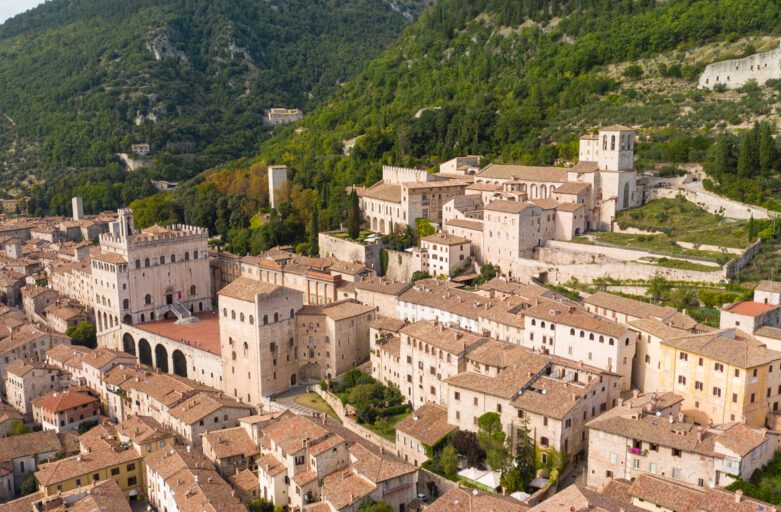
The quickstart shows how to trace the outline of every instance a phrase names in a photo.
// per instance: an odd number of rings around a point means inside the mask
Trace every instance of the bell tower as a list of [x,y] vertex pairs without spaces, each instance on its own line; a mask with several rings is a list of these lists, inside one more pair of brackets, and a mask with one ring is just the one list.
[[614,125],[600,130],[598,135],[597,156],[598,165],[600,170],[615,171],[626,171],[633,170],[634,164],[634,148],[635,132],[630,128],[618,125]]

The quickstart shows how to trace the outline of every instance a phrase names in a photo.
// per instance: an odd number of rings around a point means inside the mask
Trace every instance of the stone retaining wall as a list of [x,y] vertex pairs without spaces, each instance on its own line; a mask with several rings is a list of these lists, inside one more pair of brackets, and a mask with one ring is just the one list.
[[768,219],[779,214],[758,206],[745,204],[726,198],[705,190],[694,190],[686,188],[660,188],[646,191],[645,198],[646,202],[656,199],[663,198],[674,198],[679,195],[683,195],[686,199],[696,204],[710,213],[717,213],[723,208],[723,215],[727,218],[742,220],[749,220],[753,214],[754,219]]
[[333,235],[334,231],[327,233],[320,233],[318,237],[319,253],[322,257],[332,256],[342,261],[349,262],[358,262],[364,264],[379,274],[381,267],[380,256],[380,252],[382,247],[379,242],[374,244],[368,245],[348,239],[341,238]]
[[324,391],[318,386],[314,386],[315,392],[320,396],[331,406],[342,421],[344,427],[367,440],[377,445],[382,449],[394,454],[398,454],[395,444],[359,424],[352,418],[346,414],[345,408],[338,397],[334,394],[328,391]]

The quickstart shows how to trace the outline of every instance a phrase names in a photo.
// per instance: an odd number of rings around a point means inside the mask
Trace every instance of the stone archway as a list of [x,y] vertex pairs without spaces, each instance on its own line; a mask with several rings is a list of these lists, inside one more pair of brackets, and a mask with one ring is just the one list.
[[125,333],[123,337],[123,351],[127,353],[136,356],[136,346],[135,341],[129,333]]
[[383,219],[382,218],[379,222],[379,232],[383,234],[385,234],[385,220]]
[[151,347],[148,341],[142,338],[138,343],[138,350],[139,360],[141,364],[149,366],[153,366],[153,361]]
[[175,350],[172,354],[173,366],[173,373],[182,377],[187,377],[187,363],[186,358],[183,353],[179,350]]
[[160,369],[162,372],[167,373],[169,372],[168,357],[167,349],[162,344],[158,344],[155,348],[155,354],[156,368]]

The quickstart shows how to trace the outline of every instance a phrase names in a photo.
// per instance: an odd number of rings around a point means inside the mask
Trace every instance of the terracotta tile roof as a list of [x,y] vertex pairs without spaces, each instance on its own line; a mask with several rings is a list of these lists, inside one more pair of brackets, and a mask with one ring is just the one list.
[[755,336],[761,336],[781,340],[781,328],[766,326],[762,326],[754,332]]
[[283,287],[244,277],[239,277],[218,291],[218,295],[229,297],[245,301],[254,302],[257,294],[272,294]]
[[11,421],[23,420],[23,416],[15,409],[11,405],[0,403],[0,424]]
[[450,234],[448,233],[440,232],[423,238],[422,241],[431,243],[436,244],[449,245],[459,245],[469,243],[468,239]]
[[618,338],[623,336],[630,330],[625,326],[604,318],[600,316],[580,310],[575,307],[562,304],[552,301],[545,301],[524,311],[526,316],[557,323],[563,325],[594,332]]
[[292,476],[292,480],[300,487],[304,487],[317,479],[317,474],[310,470],[300,472]]
[[16,359],[6,366],[5,370],[7,374],[11,374],[17,376],[22,377],[35,369],[44,369],[55,370],[55,368],[44,363],[29,361],[25,361],[20,359]]
[[285,465],[271,453],[268,453],[257,460],[257,466],[270,476],[274,476],[283,473],[287,470]]
[[399,332],[403,334],[455,355],[461,355],[469,348],[484,342],[488,339],[471,333],[447,327],[434,321],[423,320],[403,327]]
[[781,352],[768,349],[766,345],[758,340],[738,330],[724,330],[716,332],[701,334],[670,340],[662,340],[661,343],[677,349],[683,351],[741,368],[750,368],[763,365],[781,359]]
[[507,496],[462,488],[458,486],[454,486],[425,509],[428,512],[524,512],[528,510],[528,506],[511,497]]
[[750,301],[743,301],[730,305],[725,305],[721,310],[735,314],[754,317],[762,315],[779,308],[781,306]]
[[353,461],[351,466],[355,471],[374,483],[377,484],[417,471],[416,467],[406,463],[395,456],[385,453],[377,453],[369,449],[361,443],[354,443],[348,448]]
[[333,434],[316,443],[309,446],[308,452],[312,455],[317,456],[342,444],[346,444],[346,441],[338,435]]
[[309,443],[314,443],[328,435],[329,431],[319,425],[314,421],[303,416],[295,415],[273,423],[264,430],[264,435],[277,444],[288,455],[296,453],[304,448],[304,440],[307,438]]
[[102,253],[93,254],[91,259],[111,264],[127,264],[126,258],[120,254],[108,252],[100,252]]
[[34,510],[34,503],[44,498],[43,493],[39,491],[2,504],[0,504],[0,512],[30,512]]
[[56,433],[52,431],[43,431],[1,438],[0,439],[0,461],[11,461],[17,458],[25,457],[50,452],[56,452],[62,450],[62,445]]
[[554,182],[563,183],[567,182],[568,173],[569,169],[556,167],[529,166],[510,164],[489,164],[476,175],[477,179],[483,178],[502,179],[507,179],[542,182]]
[[183,446],[177,446],[163,450],[158,450],[148,455],[145,462],[148,467],[166,480],[183,469],[190,468],[194,469],[202,467],[214,469],[214,466],[202,452],[195,450],[189,449]]
[[554,193],[561,194],[576,195],[591,189],[591,183],[575,182],[568,182],[561,185],[554,190]]
[[322,500],[327,502],[332,506],[334,510],[341,510],[353,504],[362,502],[367,496],[378,487],[360,475],[355,473],[348,469],[335,471],[323,478],[322,495]]
[[512,402],[513,406],[519,409],[559,419],[563,419],[581,399],[590,393],[592,389],[598,385],[600,379],[595,379],[590,383],[585,385],[568,382],[543,376],[536,379],[516,398]]
[[107,366],[122,360],[126,364],[133,364],[135,357],[130,354],[120,351],[104,348],[98,348],[86,353],[82,359],[82,363],[97,369],[102,369]]
[[685,330],[672,327],[660,321],[654,319],[642,318],[643,319],[631,320],[627,324],[635,330],[646,333],[661,339],[673,339],[687,336],[691,334],[691,333]]
[[247,512],[247,508],[239,501],[230,485],[213,469],[196,469],[188,468],[181,471],[166,480],[179,512]]
[[399,281],[391,280],[384,277],[374,277],[363,278],[355,283],[355,288],[359,290],[364,290],[391,295],[398,296],[411,287],[413,287],[411,283]]
[[110,479],[77,488],[71,491],[41,499],[38,508],[50,512],[131,512],[131,508],[127,498],[115,480]]
[[381,182],[371,187],[358,192],[361,197],[362,197],[396,203],[401,203],[401,186],[397,184],[392,184]]
[[205,440],[209,445],[218,459],[242,455],[249,457],[259,454],[260,450],[257,444],[252,440],[243,427],[236,427],[234,428],[211,431],[205,435]]
[[446,226],[451,226],[458,227],[475,231],[483,232],[483,221],[479,220],[453,219],[446,221]]
[[54,392],[38,397],[32,401],[33,407],[37,407],[50,412],[60,412],[68,410],[87,404],[98,402],[98,399],[85,393],[65,391],[63,392]]
[[141,462],[141,456],[134,448],[120,451],[108,450],[99,450],[94,452],[77,455],[40,465],[35,475],[41,485],[48,486],[84,475],[88,475],[99,470],[136,461]]
[[640,318],[654,318],[662,320],[677,312],[675,308],[667,307],[663,307],[632,299],[604,292],[598,292],[584,299],[584,303],[611,310],[633,317]]
[[758,283],[755,290],[762,291],[772,293],[781,293],[781,282],[777,281],[763,280]]
[[440,181],[414,182],[404,182],[400,185],[405,189],[409,189],[413,190],[418,189],[432,189],[443,188],[458,187],[465,188],[469,183],[466,181],[451,179]]
[[737,423],[723,431],[716,439],[717,444],[716,449],[720,451],[720,446],[742,457],[746,456],[751,452],[765,443],[768,439],[766,432],[751,428],[742,423]]
[[493,192],[501,190],[503,188],[501,184],[489,183],[474,183],[466,187],[466,190]]
[[225,408],[238,408],[252,411],[253,407],[248,404],[239,402],[229,397],[200,392],[186,399],[169,409],[169,414],[183,423],[187,425],[191,425],[200,420]]
[[400,301],[447,311],[473,320],[477,320],[481,311],[489,308],[492,304],[491,300],[477,293],[461,290],[448,283],[434,279],[419,280],[411,287],[398,297]]
[[147,416],[132,416],[116,426],[116,430],[118,434],[129,439],[133,442],[140,445],[153,441],[157,441],[174,437],[173,433],[165,429],[158,421],[151,417]]
[[396,424],[396,430],[420,441],[427,446],[432,446],[445,436],[457,428],[456,426],[449,424],[447,420],[448,413],[447,409],[435,404],[427,404],[418,408],[408,416]]
[[528,366],[538,365],[541,367],[548,363],[549,359],[524,347],[492,339],[490,339],[473,350],[471,350],[467,356],[468,362],[473,362],[481,365],[485,365],[501,369],[506,368],[510,366],[522,364]]
[[365,305],[353,299],[347,299],[323,305],[306,305],[299,311],[298,315],[324,315],[335,321],[339,321],[367,314],[373,312],[376,308]]
[[380,350],[383,352],[396,359],[400,359],[400,353],[401,341],[399,337],[394,335],[386,341],[380,345]]
[[257,474],[247,469],[245,469],[235,474],[228,477],[228,480],[231,485],[246,496],[251,498],[253,490],[259,491],[259,479]]
[[518,214],[530,207],[535,207],[530,202],[524,202],[512,201],[500,199],[501,200],[496,200],[489,203],[484,207],[485,211],[494,211],[502,213]]
[[398,319],[378,315],[368,323],[369,327],[384,331],[397,333],[400,329],[406,325],[406,321]]

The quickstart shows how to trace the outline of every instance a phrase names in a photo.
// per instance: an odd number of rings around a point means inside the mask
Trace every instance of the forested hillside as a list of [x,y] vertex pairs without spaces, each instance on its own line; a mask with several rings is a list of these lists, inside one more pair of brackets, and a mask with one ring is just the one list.
[[[526,0],[441,0],[363,71],[296,127],[286,128],[262,145],[257,157],[237,162],[199,178],[175,193],[134,204],[150,223],[158,219],[205,220],[210,229],[227,237],[234,250],[255,252],[273,244],[304,240],[302,229],[288,229],[281,220],[250,228],[249,219],[226,206],[231,201],[244,205],[247,212],[266,207],[263,170],[265,163],[288,164],[293,172],[293,199],[280,219],[302,228],[309,221],[313,205],[319,209],[319,229],[336,228],[346,219],[345,185],[374,183],[380,176],[381,164],[432,166],[456,155],[482,153],[488,160],[548,164],[576,157],[578,135],[589,129],[618,122],[641,128],[640,166],[712,160],[712,141],[720,131],[749,127],[755,120],[778,120],[776,106],[781,99],[778,88],[749,86],[740,91],[697,91],[696,80],[706,63],[771,47],[781,29],[781,5],[773,0]],[[768,182],[756,188],[761,194],[772,193],[778,182],[771,169],[756,176]],[[737,171],[737,163],[719,166],[723,176]],[[353,150],[346,156],[345,141],[358,138]],[[213,210],[220,197],[226,209]]]
[[[387,46],[430,0],[53,0],[0,26],[0,192],[17,193],[21,187],[33,191],[33,210],[63,213],[70,193],[84,194],[87,211],[111,208],[152,192],[148,178],[185,179],[208,167],[254,152],[268,131],[262,124],[263,110],[274,106],[297,107],[310,111],[363,68],[363,64]],[[156,165],[128,179],[114,154],[128,151],[131,143],[151,143]]]

